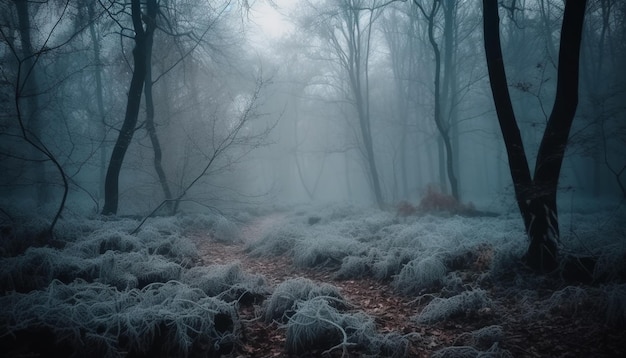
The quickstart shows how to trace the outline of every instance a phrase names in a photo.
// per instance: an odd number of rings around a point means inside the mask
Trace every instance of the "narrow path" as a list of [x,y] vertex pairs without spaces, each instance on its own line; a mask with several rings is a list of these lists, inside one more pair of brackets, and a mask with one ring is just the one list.
[[[303,277],[319,282],[329,283],[337,287],[345,298],[358,309],[373,317],[381,333],[396,332],[402,334],[416,332],[420,333],[420,329],[410,319],[416,312],[418,304],[405,297],[395,295],[390,285],[368,278],[353,280],[333,280],[333,272],[327,270],[300,268],[294,266],[290,257],[284,255],[270,258],[249,257],[245,251],[247,245],[261,238],[270,229],[285,222],[285,214],[273,214],[253,220],[241,230],[241,242],[228,244],[219,242],[208,236],[198,234],[193,237],[205,265],[239,262],[244,270],[248,272],[263,275],[270,286],[275,286],[290,278]],[[274,324],[268,325],[253,319],[259,314],[253,309],[242,308],[242,318],[251,320],[245,329],[246,345],[250,350],[250,356],[283,356],[284,332]],[[421,348],[414,347],[413,356],[429,356],[425,348],[433,343],[426,342]],[[438,344],[446,343],[446,339],[438,339]]]

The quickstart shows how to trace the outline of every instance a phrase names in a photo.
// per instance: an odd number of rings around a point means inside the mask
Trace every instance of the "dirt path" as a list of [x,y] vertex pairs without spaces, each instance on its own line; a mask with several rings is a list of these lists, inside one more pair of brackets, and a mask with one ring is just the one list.
[[[283,256],[268,258],[249,257],[245,251],[247,245],[261,238],[268,230],[285,222],[285,214],[274,214],[253,220],[241,230],[241,242],[233,244],[220,243],[207,236],[195,235],[193,239],[199,250],[204,265],[239,262],[245,271],[263,275],[272,287],[290,278],[303,277],[319,282],[329,283],[337,287],[345,298],[358,310],[363,311],[374,318],[380,333],[395,332],[403,334],[420,331],[410,319],[416,312],[416,304],[409,299],[393,294],[391,286],[368,278],[357,280],[333,280],[331,271],[306,269],[295,267],[289,257]],[[241,352],[239,357],[284,356],[284,331],[274,324],[267,325],[258,320],[254,320],[245,325],[245,352]],[[241,316],[245,319],[255,319],[259,306],[255,309],[251,308],[242,308]],[[427,356],[426,350],[413,347],[413,356]]]
[[[363,311],[375,319],[379,332],[416,333],[411,340],[409,357],[430,357],[433,351],[454,345],[463,334],[488,325],[498,324],[506,328],[506,337],[502,345],[517,357],[536,357],[549,356],[572,357],[584,356],[611,357],[625,350],[623,346],[626,333],[608,331],[602,327],[591,317],[575,322],[555,316],[529,323],[520,322],[516,317],[524,315],[525,306],[514,299],[502,299],[502,295],[492,290],[490,294],[499,298],[498,308],[499,313],[482,322],[472,319],[460,319],[429,325],[417,325],[409,319],[418,313],[424,305],[406,297],[394,294],[392,287],[388,284],[368,278],[339,281],[333,279],[333,271],[296,268],[288,255],[269,258],[249,257],[245,251],[247,245],[261,238],[269,229],[286,223],[286,215],[276,214],[255,219],[242,229],[240,242],[233,244],[220,243],[203,233],[193,236],[204,265],[239,262],[245,271],[263,275],[272,287],[290,278],[303,277],[319,282],[329,283],[339,288],[343,296],[358,310]],[[285,350],[285,330],[275,324],[265,324],[259,317],[262,311],[260,305],[240,307],[240,316],[243,322],[243,344],[233,357],[287,357]],[[597,342],[594,346],[577,344],[576,337],[585,337],[587,342]],[[337,357],[341,356],[341,352],[337,350]]]

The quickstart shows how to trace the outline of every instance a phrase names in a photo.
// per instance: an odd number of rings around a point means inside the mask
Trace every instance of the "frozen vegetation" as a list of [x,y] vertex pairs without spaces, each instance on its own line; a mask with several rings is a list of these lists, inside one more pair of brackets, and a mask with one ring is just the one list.
[[[27,239],[46,223],[35,221],[17,223],[3,235],[0,268],[0,323],[0,343],[10,351],[41,337],[48,337],[46,351],[61,355],[90,356],[152,356],[156,353],[179,357],[229,355],[245,344],[239,308],[244,305],[256,305],[258,321],[277,325],[285,337],[285,353],[298,355],[313,351],[320,353],[357,352],[367,356],[407,356],[410,342],[423,342],[418,332],[383,332],[377,327],[375,319],[346,298],[332,282],[319,282],[296,276],[272,287],[260,273],[247,272],[240,262],[204,265],[190,236],[196,232],[208,233],[216,242],[242,245],[242,220],[252,220],[250,215],[239,214],[240,221],[217,215],[194,215],[149,219],[136,234],[130,234],[139,222],[131,219],[109,220],[64,219],[59,226],[52,246],[19,248],[15,241]],[[394,213],[342,206],[291,210],[280,223],[260,237],[247,243],[247,254],[256,258],[290,257],[295,267],[328,271],[335,280],[373,279],[388,284],[396,293],[423,303],[410,319],[417,325],[427,326],[469,318],[485,325],[459,335],[454,344],[432,353],[436,357],[512,357],[505,343],[508,326],[494,323],[506,320],[505,301],[514,297],[523,309],[515,319],[526,323],[555,313],[572,320],[592,312],[601,324],[617,328],[626,327],[626,239],[623,213],[563,213],[563,252],[596,259],[590,282],[577,282],[556,272],[542,277],[525,270],[519,259],[527,247],[518,213],[489,217],[428,214],[403,218]]]

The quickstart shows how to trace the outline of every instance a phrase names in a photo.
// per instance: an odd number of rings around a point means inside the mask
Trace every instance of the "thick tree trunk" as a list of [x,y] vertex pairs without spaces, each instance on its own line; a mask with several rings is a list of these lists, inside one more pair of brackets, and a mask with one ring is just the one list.
[[557,86],[554,106],[547,124],[538,153],[533,178],[531,176],[520,133],[515,117],[508,89],[499,36],[498,0],[483,0],[485,49],[489,74],[494,101],[509,160],[510,170],[514,185],[516,198],[530,241],[525,260],[530,267],[541,272],[551,271],[558,266],[558,246],[559,232],[556,199],[559,176],[570,130],[578,102],[578,79],[580,46],[586,0],[566,1],[561,34]]
[[[128,95],[125,119],[112,152],[105,180],[105,201],[102,213],[104,215],[113,215],[117,213],[119,197],[119,175],[124,158],[133,136],[136,128],[146,72],[146,54],[147,36],[152,36],[152,33],[148,33],[143,29],[141,5],[139,0],[132,0],[131,5],[131,13],[133,25],[135,32],[135,47],[133,51],[134,68]],[[144,19],[151,21],[155,21],[157,9],[156,0],[148,0],[147,5],[147,13]]]

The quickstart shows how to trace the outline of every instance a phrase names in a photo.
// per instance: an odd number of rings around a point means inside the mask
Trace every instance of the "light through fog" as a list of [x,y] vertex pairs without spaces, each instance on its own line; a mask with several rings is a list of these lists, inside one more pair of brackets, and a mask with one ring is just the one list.
[[294,27],[287,17],[289,12],[296,6],[296,2],[288,0],[275,0],[271,1],[257,1],[251,8],[248,13],[250,22],[250,35],[254,44],[259,47],[266,46],[268,42],[277,40],[294,30]]

